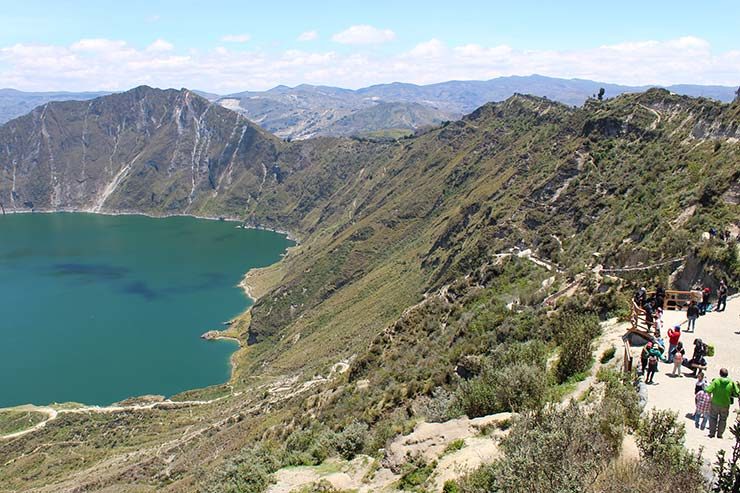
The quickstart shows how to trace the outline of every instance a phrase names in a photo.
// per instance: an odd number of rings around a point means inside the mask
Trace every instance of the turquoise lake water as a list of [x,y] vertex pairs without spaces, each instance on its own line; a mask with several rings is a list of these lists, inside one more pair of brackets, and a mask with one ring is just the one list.
[[236,228],[236,223],[177,217],[157,219],[140,216],[111,216],[75,213],[11,214],[0,217],[0,407],[29,403],[42,404],[70,401],[103,405],[137,395],[158,394],[169,396],[182,391],[225,382],[230,376],[229,357],[237,347],[233,341],[204,341],[198,337],[207,330],[224,328],[222,323],[245,310],[251,302],[237,285],[248,269],[274,264],[292,243],[284,235],[266,231]]

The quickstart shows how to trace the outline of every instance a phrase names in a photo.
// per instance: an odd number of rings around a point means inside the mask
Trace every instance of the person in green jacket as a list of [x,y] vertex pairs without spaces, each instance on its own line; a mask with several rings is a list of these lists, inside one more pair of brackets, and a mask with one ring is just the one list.
[[714,438],[715,434],[720,440],[725,429],[732,397],[737,397],[740,392],[735,382],[728,378],[728,371],[725,367],[720,370],[720,377],[713,379],[711,383],[706,387],[706,392],[711,395],[711,403],[709,423],[709,437]]

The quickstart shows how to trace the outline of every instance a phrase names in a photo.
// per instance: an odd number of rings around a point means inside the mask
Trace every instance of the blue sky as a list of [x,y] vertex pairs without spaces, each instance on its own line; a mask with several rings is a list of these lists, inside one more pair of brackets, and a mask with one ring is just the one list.
[[740,1],[689,2],[645,1],[598,2],[592,1],[429,1],[317,2],[189,1],[38,1],[10,2],[2,0],[0,19],[0,85],[30,90],[124,89],[142,82],[160,86],[193,87],[220,92],[267,88],[280,83],[292,85],[303,82],[354,87],[397,80],[424,84],[453,78],[476,79],[536,72],[554,76],[591,78],[629,84],[660,83],[715,83],[731,85],[740,83]]

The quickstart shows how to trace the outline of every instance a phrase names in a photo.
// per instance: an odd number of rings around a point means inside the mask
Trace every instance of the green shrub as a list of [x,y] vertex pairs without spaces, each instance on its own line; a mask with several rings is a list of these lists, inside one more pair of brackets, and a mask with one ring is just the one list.
[[[618,461],[611,465],[599,479],[593,490],[602,493],[629,493],[639,491],[664,491],[667,485],[680,485],[681,493],[703,493],[707,491],[702,471],[702,460],[700,455],[695,455],[684,448],[683,443],[685,433],[683,424],[677,421],[677,416],[673,413],[665,411],[651,411],[640,419],[636,434],[641,456],[639,460]],[[603,408],[608,409],[606,402]]]
[[586,491],[617,453],[619,447],[600,433],[601,409],[588,412],[582,407],[573,403],[564,409],[549,407],[540,412],[525,414],[514,426],[502,443],[503,457],[462,479],[460,483],[461,491],[468,493],[500,492],[513,493],[577,492]]
[[399,489],[406,491],[423,491],[423,486],[436,468],[437,462],[427,463],[420,454],[411,458],[404,464],[401,472],[402,476],[398,484]]
[[363,451],[368,438],[368,427],[365,423],[359,422],[354,422],[344,428],[340,433],[336,434],[334,443],[336,451],[345,459],[350,460]]
[[216,472],[200,489],[204,493],[263,493],[273,481],[272,475],[278,468],[280,464],[275,451],[263,445],[258,445],[251,449],[243,451],[229,461]]
[[602,402],[602,406],[606,409],[619,409],[619,424],[632,429],[637,428],[640,418],[641,410],[639,402],[639,396],[634,385],[634,375],[606,368],[601,368],[597,375],[597,380],[605,384],[605,393]]
[[719,451],[713,470],[715,479],[713,484],[712,491],[716,493],[734,493],[740,490],[740,422],[736,419],[735,424],[730,427],[730,431],[733,436],[735,443],[730,457],[727,457],[724,450]]
[[456,482],[452,480],[447,480],[444,484],[442,492],[445,493],[460,493],[460,489]]
[[519,363],[500,369],[489,368],[485,370],[483,375],[470,381],[461,383],[456,396],[457,404],[464,414],[472,418],[510,410],[517,411],[542,408],[546,400],[548,384],[546,371],[540,366],[524,363]]
[[599,333],[600,327],[597,319],[594,315],[574,314],[566,314],[560,324],[557,339],[560,345],[560,356],[554,372],[558,383],[564,383],[572,376],[578,373],[586,371],[593,362],[592,350],[592,341]]
[[605,364],[612,360],[616,353],[616,347],[612,345],[604,351],[600,359],[600,364]]
[[336,435],[330,430],[322,425],[316,424],[307,429],[297,430],[288,436],[285,442],[285,454],[283,460],[283,464],[287,466],[304,465],[316,465],[320,464],[334,452],[335,448]]
[[679,421],[675,412],[663,410],[651,410],[641,418],[636,433],[636,440],[642,459],[667,464],[681,465],[689,461],[686,456],[687,452],[683,445],[685,434],[685,425]]
[[448,444],[445,449],[443,453],[443,454],[447,454],[452,453],[461,449],[465,446],[465,443],[463,439],[456,439]]

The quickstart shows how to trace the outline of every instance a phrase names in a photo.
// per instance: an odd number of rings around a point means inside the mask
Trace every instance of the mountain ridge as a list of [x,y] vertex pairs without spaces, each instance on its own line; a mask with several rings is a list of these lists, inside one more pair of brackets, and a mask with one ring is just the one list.
[[[241,113],[270,132],[287,139],[303,139],[315,136],[365,136],[382,135],[397,137],[446,120],[455,120],[487,102],[504,100],[515,93],[531,93],[578,107],[604,87],[607,98],[628,92],[642,92],[653,86],[630,86],[579,79],[564,79],[536,75],[514,76],[475,81],[458,80],[425,85],[396,82],[388,84],[379,84],[355,90],[322,85],[300,84],[294,87],[280,85],[265,91],[243,91],[224,95],[194,90],[193,92]],[[88,99],[107,93],[24,93],[14,90],[0,90],[0,123],[10,120],[49,100]],[[678,83],[667,88],[681,94],[708,97],[730,103],[735,96],[735,88],[720,86],[703,86]],[[424,114],[409,105],[425,105]],[[337,120],[352,121],[351,125],[336,124]]]

